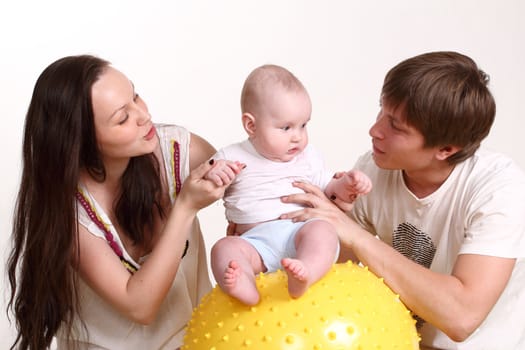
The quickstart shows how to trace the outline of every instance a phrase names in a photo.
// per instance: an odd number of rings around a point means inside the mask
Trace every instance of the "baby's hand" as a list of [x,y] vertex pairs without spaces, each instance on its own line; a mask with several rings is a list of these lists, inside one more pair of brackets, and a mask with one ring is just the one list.
[[213,182],[218,186],[225,186],[230,185],[237,175],[245,168],[245,164],[243,164],[237,161],[221,160],[214,160],[210,160],[210,164],[212,164],[212,168],[204,175],[204,178]]
[[349,190],[353,192],[357,195],[365,195],[369,193],[372,188],[372,183],[370,179],[367,175],[362,172],[358,170],[353,170],[346,173],[346,177],[348,180],[348,186]]
[[372,187],[372,183],[370,179],[367,175],[360,171],[356,170],[354,170],[347,172],[340,172],[335,174],[334,178],[336,178],[340,184],[336,190],[335,195],[342,200],[352,204],[359,195],[365,195],[371,191]]

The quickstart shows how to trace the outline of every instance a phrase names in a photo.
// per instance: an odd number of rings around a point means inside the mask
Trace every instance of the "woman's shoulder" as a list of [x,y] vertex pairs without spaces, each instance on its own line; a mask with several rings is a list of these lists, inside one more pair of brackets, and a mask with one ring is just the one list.
[[209,160],[216,153],[216,149],[204,138],[191,132],[191,138],[189,146],[190,163],[190,167],[192,170],[204,162]]
[[191,133],[185,127],[173,124],[156,123],[155,126],[158,135],[161,140],[167,139],[182,140],[187,140],[189,141]]

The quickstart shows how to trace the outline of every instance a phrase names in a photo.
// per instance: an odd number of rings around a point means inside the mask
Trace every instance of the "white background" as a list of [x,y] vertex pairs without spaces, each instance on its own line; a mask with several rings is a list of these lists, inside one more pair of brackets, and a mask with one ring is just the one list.
[[[148,104],[155,121],[179,124],[202,136],[218,147],[243,139],[245,135],[240,125],[239,96],[244,77],[257,66],[268,62],[285,66],[298,76],[310,92],[313,103],[312,121],[309,125],[310,140],[322,150],[330,167],[339,170],[351,168],[358,155],[371,148],[368,131],[378,111],[379,93],[385,73],[401,60],[426,51],[441,50],[456,50],[471,56],[491,77],[491,88],[497,101],[497,118],[491,134],[483,145],[510,155],[525,169],[525,157],[523,150],[525,79],[525,3],[519,0],[428,0],[366,1],[232,0],[152,1],[108,0],[74,1],[70,0],[24,1],[3,1],[0,7],[0,139],[2,179],[0,186],[0,251],[3,259],[0,270],[2,276],[9,245],[12,215],[21,169],[21,148],[24,119],[34,83],[43,69],[54,60],[67,55],[89,53],[106,58],[131,78],[140,94]],[[222,205],[218,202],[201,212],[200,217],[208,248],[225,230]],[[0,325],[0,349],[7,349],[13,340],[14,330],[4,313],[8,287],[4,276],[0,281],[2,291]]]

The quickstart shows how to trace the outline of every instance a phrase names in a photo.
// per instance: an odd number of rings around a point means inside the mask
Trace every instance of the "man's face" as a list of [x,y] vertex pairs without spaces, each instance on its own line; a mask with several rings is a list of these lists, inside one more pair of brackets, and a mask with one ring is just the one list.
[[370,129],[369,133],[372,138],[373,152],[373,157],[377,166],[384,169],[400,169],[408,171],[419,170],[428,166],[434,159],[436,148],[424,148],[424,136],[418,130],[406,123],[403,103],[396,108],[383,103],[377,117],[374,125]]

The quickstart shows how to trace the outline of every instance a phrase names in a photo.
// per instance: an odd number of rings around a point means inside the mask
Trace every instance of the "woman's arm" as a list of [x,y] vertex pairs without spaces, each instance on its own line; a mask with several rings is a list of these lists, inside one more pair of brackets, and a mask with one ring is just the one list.
[[412,311],[441,330],[455,341],[465,340],[483,321],[499,298],[509,279],[516,260],[511,259],[469,254],[459,255],[451,275],[436,273],[408,259],[394,249],[366,231],[335,206],[317,187],[300,182],[296,186],[304,190],[304,194],[296,194],[285,197],[282,201],[303,204],[308,208],[281,216],[299,222],[313,217],[322,218],[332,223],[338,232],[343,250],[351,250],[361,262],[377,275],[383,277],[385,282]]
[[195,134],[191,133],[190,140],[189,150],[189,154],[190,170],[194,169],[201,164],[207,161],[216,153],[216,149],[207,141],[201,137]]
[[172,284],[178,269],[183,251],[197,212],[223,196],[224,187],[219,187],[209,181],[203,179],[204,174],[210,169],[209,162],[205,162],[195,169],[185,181],[174,205],[168,215],[166,222],[152,251],[140,269],[133,276],[125,269],[119,259],[105,241],[92,235],[80,225],[79,244],[80,254],[79,271],[82,278],[104,299],[126,317],[138,323],[148,324],[154,320],[163,301]]

